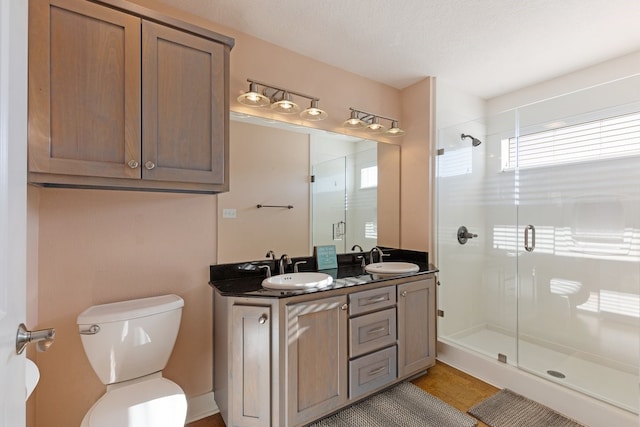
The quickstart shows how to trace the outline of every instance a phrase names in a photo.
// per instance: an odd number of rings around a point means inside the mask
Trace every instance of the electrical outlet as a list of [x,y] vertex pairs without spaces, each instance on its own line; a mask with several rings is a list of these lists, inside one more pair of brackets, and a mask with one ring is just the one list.
[[235,218],[237,217],[237,213],[236,209],[223,209],[223,218]]

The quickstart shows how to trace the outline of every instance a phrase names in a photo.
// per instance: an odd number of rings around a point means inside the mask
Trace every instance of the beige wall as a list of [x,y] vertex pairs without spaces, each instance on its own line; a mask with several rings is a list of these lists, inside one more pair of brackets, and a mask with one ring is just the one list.
[[216,197],[209,195],[177,195],[173,194],[64,189],[30,189],[30,193],[39,192],[39,214],[38,225],[31,216],[29,227],[39,226],[37,271],[38,275],[38,327],[56,327],[56,342],[46,353],[36,353],[36,360],[41,372],[41,379],[36,391],[36,426],[77,426],[88,409],[104,392],[104,388],[92,370],[84,353],[76,326],[77,315],[91,305],[160,294],[175,293],[185,300],[181,325],[175,348],[164,375],[180,384],[189,397],[211,391],[212,360],[212,292],[208,285],[208,267],[216,258],[215,248],[216,236],[215,223]]
[[[217,262],[216,243],[217,197],[209,195],[184,195],[114,191],[49,189],[30,188],[28,201],[29,255],[29,318],[38,320],[30,328],[56,327],[57,341],[49,351],[34,356],[41,372],[41,380],[32,398],[36,403],[35,415],[30,414],[29,424],[41,427],[78,425],[84,414],[105,390],[91,369],[82,348],[75,323],[77,315],[90,305],[131,298],[174,292],[186,299],[182,322],[174,352],[164,373],[182,387],[190,398],[211,391],[213,362],[211,329],[212,309],[211,300],[212,292],[208,285],[208,266]],[[408,131],[403,143],[408,145],[407,155],[403,154],[402,194],[403,202],[403,230],[416,229],[415,236],[403,232],[402,247],[422,249],[428,225],[427,180],[429,164],[424,145],[429,145],[429,95],[429,79],[425,85],[416,85],[416,92],[396,90],[237,32],[193,18],[213,30],[235,37],[236,45],[231,54],[231,109],[242,111],[235,98],[247,89],[246,78],[252,78],[320,97],[321,107],[329,112],[330,118],[315,125],[320,128],[345,133],[341,126],[351,107],[401,119],[400,125]],[[269,110],[261,109],[250,113],[268,117],[272,114]],[[137,0],[142,4],[159,4],[149,0]],[[414,202],[406,204],[405,191]]]
[[432,235],[431,228],[432,224],[431,144],[433,129],[433,119],[432,102],[434,79],[428,78],[403,90],[402,95],[404,118],[407,125],[401,151],[401,246],[405,249],[432,251]]

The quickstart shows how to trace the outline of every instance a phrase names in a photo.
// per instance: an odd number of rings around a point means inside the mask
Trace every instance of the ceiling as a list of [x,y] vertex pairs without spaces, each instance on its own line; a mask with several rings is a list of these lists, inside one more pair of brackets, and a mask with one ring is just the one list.
[[428,76],[434,76],[469,93],[487,99],[620,56],[640,50],[640,0],[315,0],[160,0],[165,3],[326,63],[399,89],[406,87]]

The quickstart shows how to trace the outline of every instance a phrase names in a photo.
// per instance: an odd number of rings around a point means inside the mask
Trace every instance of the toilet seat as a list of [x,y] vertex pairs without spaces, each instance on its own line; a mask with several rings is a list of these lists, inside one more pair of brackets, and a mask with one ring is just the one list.
[[92,407],[85,416],[80,427],[183,427],[186,419],[187,405],[186,398],[182,389],[176,384],[166,378],[158,377],[115,388],[103,395]]

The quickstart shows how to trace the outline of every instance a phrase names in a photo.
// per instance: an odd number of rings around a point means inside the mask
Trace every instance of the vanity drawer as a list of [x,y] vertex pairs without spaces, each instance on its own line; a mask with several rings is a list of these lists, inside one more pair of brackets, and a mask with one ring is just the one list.
[[396,343],[396,308],[394,307],[389,309],[357,317],[349,319],[349,352],[350,358],[359,356]]
[[392,306],[396,304],[396,287],[394,286],[387,287],[354,293],[349,295],[349,313],[351,316],[373,311]]
[[356,359],[349,362],[349,397],[352,399],[390,383],[396,379],[397,355],[397,348],[395,345],[379,351]]

